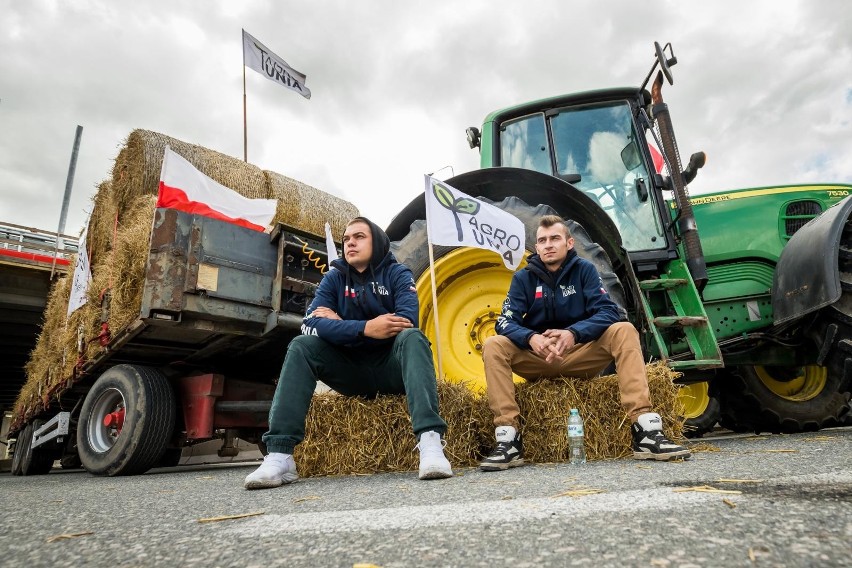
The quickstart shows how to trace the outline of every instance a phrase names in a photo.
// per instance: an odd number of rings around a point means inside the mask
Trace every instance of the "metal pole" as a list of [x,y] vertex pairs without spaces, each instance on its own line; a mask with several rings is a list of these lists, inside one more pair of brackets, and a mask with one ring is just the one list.
[[244,162],[247,162],[247,129],[246,106],[246,84],[245,61],[245,31],[243,30],[243,98],[244,138]]
[[64,195],[57,232],[56,243],[51,274],[52,279],[57,257],[60,249],[64,249],[64,244],[62,236],[64,234],[74,177],[76,169],[76,165],[82,134],[83,127],[77,124],[75,137],[67,175]]

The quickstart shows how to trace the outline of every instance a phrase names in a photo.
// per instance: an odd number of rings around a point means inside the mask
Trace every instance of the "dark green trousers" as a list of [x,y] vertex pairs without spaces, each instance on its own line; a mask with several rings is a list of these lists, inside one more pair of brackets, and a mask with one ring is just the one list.
[[417,437],[424,432],[433,430],[443,434],[447,425],[438,413],[437,387],[431,350],[427,339],[418,328],[402,331],[387,348],[350,348],[333,345],[316,336],[297,336],[289,345],[273,400],[269,418],[269,431],[262,436],[269,452],[293,453],[294,447],[304,439],[306,417],[318,379],[343,395],[373,398],[379,394],[405,394],[414,432]]

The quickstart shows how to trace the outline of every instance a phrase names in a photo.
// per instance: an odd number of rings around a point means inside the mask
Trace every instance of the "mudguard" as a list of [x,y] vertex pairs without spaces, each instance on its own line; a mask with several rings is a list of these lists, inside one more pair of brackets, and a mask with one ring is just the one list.
[[801,317],[838,301],[842,294],[838,262],[838,251],[843,230],[852,209],[852,195],[834,205],[821,215],[808,223],[795,233],[781,253],[775,272],[772,293],[772,301],[775,326]]

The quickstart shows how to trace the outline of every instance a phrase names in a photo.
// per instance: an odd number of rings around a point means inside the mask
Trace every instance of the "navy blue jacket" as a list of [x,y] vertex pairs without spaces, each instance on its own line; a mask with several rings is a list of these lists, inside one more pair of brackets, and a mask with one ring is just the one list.
[[[392,313],[410,320],[414,326],[418,326],[419,306],[413,276],[409,268],[399,263],[389,251],[388,236],[375,224],[368,222],[373,236],[373,253],[369,267],[360,274],[343,259],[337,259],[331,263],[332,269],[325,274],[303,320],[302,333],[308,335],[316,335],[332,344],[350,347],[392,345],[394,338],[376,339],[363,336],[367,321],[381,315]],[[319,307],[328,307],[340,316],[342,320],[314,317],[312,312]]]
[[497,333],[508,337],[519,347],[528,349],[530,336],[548,329],[568,329],[574,332],[578,344],[597,340],[610,325],[622,320],[620,309],[607,293],[597,270],[592,263],[582,258],[572,248],[561,269],[556,274],[549,272],[537,254],[530,256],[526,268],[514,274],[496,326]]

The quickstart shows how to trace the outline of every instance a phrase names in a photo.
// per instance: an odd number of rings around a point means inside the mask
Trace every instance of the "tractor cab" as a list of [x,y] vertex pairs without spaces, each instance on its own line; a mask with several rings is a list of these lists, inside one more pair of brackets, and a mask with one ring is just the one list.
[[633,88],[597,91],[537,101],[493,113],[486,118],[480,138],[489,142],[490,149],[483,146],[481,157],[482,167],[502,166],[528,169],[556,177],[574,186],[596,202],[611,219],[617,228],[624,248],[630,252],[666,250],[673,245],[666,237],[665,204],[660,191],[652,191],[656,171],[653,152],[660,154],[647,140],[642,118],[650,94]]

